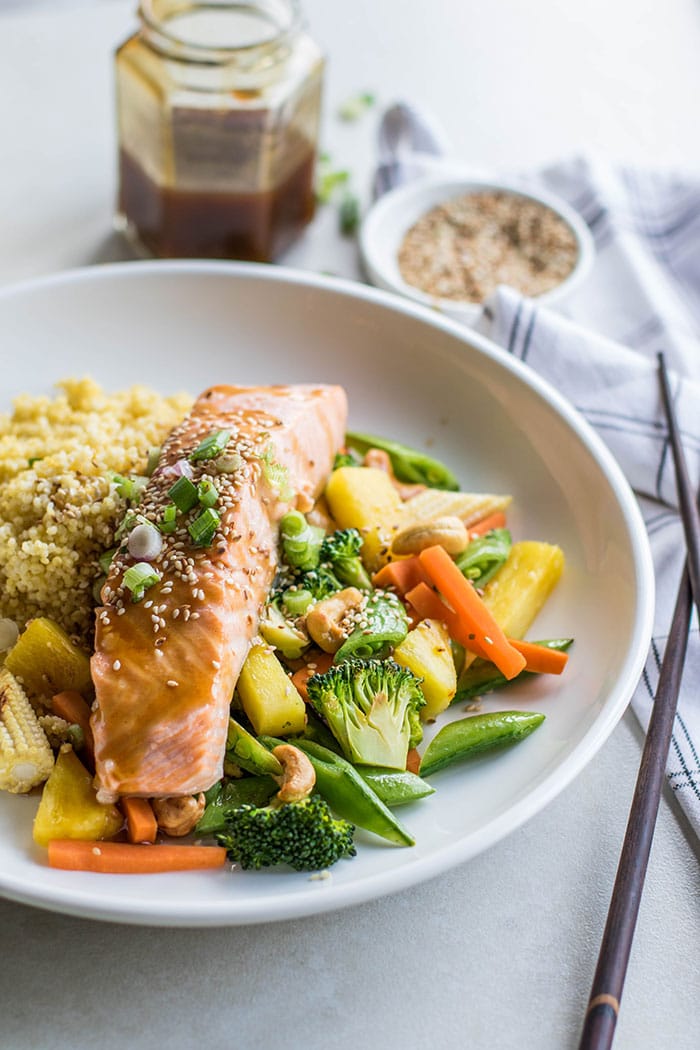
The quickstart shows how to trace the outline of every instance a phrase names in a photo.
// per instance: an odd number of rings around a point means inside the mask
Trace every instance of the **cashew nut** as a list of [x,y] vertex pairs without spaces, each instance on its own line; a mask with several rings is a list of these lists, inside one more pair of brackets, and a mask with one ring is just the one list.
[[277,758],[283,768],[282,776],[275,778],[280,785],[280,789],[275,797],[276,801],[280,803],[298,802],[307,797],[313,789],[316,781],[315,770],[308,757],[300,749],[288,744],[280,744],[272,750],[273,756]]
[[356,587],[348,587],[313,605],[306,616],[306,631],[322,650],[328,653],[336,653],[347,637],[346,620],[353,611],[361,609],[366,596]]
[[414,555],[431,546],[441,546],[450,554],[457,554],[464,550],[468,543],[468,533],[466,527],[459,518],[452,516],[446,516],[429,521],[410,525],[401,530],[394,536],[391,549],[394,554],[401,555]]
[[153,799],[152,804],[159,828],[166,834],[173,837],[181,837],[192,831],[205,809],[206,802],[204,793],[195,796],[167,797]]
[[426,486],[418,483],[407,483],[399,481],[395,476],[389,455],[386,451],[377,449],[369,449],[365,455],[363,461],[365,466],[384,471],[388,475],[391,482],[402,500],[406,501],[426,490]]

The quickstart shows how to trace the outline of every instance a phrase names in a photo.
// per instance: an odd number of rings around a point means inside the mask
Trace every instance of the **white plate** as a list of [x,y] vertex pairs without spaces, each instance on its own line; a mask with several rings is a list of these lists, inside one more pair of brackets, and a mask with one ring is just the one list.
[[377,286],[439,310],[446,315],[464,323],[471,323],[480,312],[480,304],[432,296],[403,280],[398,263],[399,250],[405,235],[418,219],[436,206],[468,193],[501,192],[516,194],[545,205],[558,214],[571,230],[577,242],[577,261],[569,276],[553,288],[537,297],[538,301],[551,306],[563,303],[588,275],[595,255],[594,239],[582,218],[559,196],[532,186],[528,183],[463,173],[441,165],[435,170],[387,193],[374,204],[362,222],[359,239],[362,260],[369,279]]
[[611,455],[573,409],[530,371],[485,340],[406,301],[350,283],[262,266],[189,262],[125,264],[85,270],[15,286],[0,293],[0,327],[3,349],[0,408],[19,391],[44,392],[61,376],[90,374],[112,389],[139,381],[167,392],[185,388],[195,393],[213,383],[338,382],[348,389],[352,427],[386,434],[430,450],[451,465],[466,488],[510,492],[515,496],[510,522],[514,536],[558,542],[567,554],[566,574],[529,636],[575,635],[576,643],[563,679],[537,679],[488,701],[487,707],[541,709],[548,719],[536,733],[514,749],[434,776],[436,794],[400,813],[418,841],[413,849],[394,848],[358,834],[358,858],[338,863],[327,881],[312,881],[307,874],[221,872],[140,876],[114,876],[49,870],[43,852],[32,845],[31,824],[37,798],[0,795],[0,893],[19,901],[77,915],[146,924],[201,926],[250,923],[301,916],[353,904],[408,887],[482,851],[536,813],[574,778],[607,738],[623,712],[642,667],[651,630],[653,576],[645,532],[633,497]]

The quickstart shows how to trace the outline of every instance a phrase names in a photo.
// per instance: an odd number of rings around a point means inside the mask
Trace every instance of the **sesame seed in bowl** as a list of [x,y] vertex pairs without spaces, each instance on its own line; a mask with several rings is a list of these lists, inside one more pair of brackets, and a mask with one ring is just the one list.
[[363,264],[373,284],[438,309],[468,324],[479,315],[482,304],[502,284],[549,304],[561,303],[588,273],[594,254],[593,239],[584,222],[565,202],[554,195],[499,182],[433,174],[389,192],[374,205],[363,222],[360,237]]

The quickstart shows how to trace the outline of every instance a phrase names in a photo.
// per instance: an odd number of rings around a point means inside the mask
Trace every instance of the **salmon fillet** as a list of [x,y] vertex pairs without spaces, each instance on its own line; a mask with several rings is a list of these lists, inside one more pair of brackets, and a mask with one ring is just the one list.
[[101,800],[125,795],[162,796],[193,794],[206,789],[222,777],[230,701],[277,568],[278,520],[291,506],[308,511],[322,488],[345,434],[347,399],[341,387],[298,385],[245,388],[221,385],[203,392],[182,424],[173,430],[163,447],[158,466],[147,486],[137,511],[151,522],[159,522],[180,463],[208,436],[219,429],[232,433],[224,454],[236,468],[232,473],[219,473],[211,460],[191,463],[194,484],[207,477],[216,485],[221,523],[210,547],[194,547],[186,526],[201,508],[178,516],[178,530],[163,538],[163,550],[151,563],[162,578],[136,603],[123,583],[123,574],[133,561],[122,549],[115,557],[102,592],[103,606],[97,610],[95,652],[90,665],[96,693],[91,720],[95,746],[96,783]]

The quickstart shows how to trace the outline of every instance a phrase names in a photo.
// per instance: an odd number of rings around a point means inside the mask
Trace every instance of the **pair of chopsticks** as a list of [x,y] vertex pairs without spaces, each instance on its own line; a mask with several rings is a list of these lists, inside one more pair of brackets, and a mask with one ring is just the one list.
[[653,838],[687,648],[693,600],[700,614],[700,514],[691,486],[672,399],[664,355],[659,352],[659,379],[674,461],[681,513],[687,548],[687,556],[679,587],[670,631],[666,646],[639,771],[587,1011],[579,1050],[606,1050],[612,1045],[635,927]]

